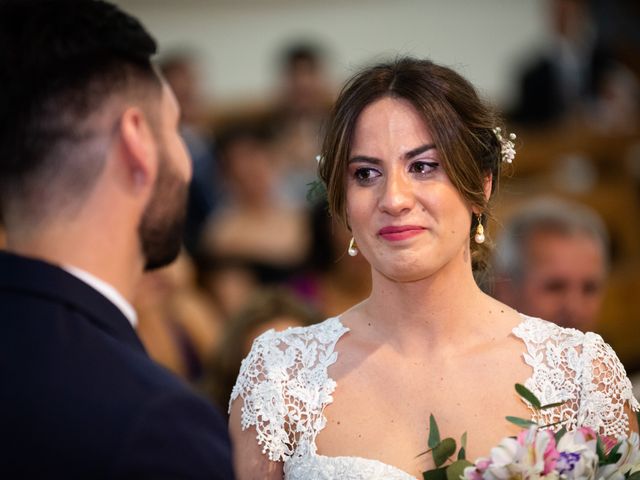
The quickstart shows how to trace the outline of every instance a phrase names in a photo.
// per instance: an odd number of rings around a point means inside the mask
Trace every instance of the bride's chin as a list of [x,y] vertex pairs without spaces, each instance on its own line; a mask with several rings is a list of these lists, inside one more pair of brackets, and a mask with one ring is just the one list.
[[389,280],[398,283],[412,283],[421,281],[427,279],[433,274],[433,270],[431,269],[413,265],[401,265],[397,266],[386,266],[385,268],[377,270],[379,273]]

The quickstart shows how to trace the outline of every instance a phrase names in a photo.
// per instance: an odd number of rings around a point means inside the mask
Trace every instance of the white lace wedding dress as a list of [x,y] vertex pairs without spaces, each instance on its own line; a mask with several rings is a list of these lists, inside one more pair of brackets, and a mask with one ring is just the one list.
[[[248,357],[243,361],[237,382],[232,393],[231,402],[240,396],[244,402],[241,415],[243,429],[255,426],[258,442],[271,461],[284,461],[284,478],[288,480],[344,479],[357,480],[416,480],[413,476],[397,468],[375,460],[356,457],[329,457],[318,454],[315,443],[316,436],[325,426],[324,408],[333,401],[332,395],[337,383],[328,376],[328,367],[337,361],[336,343],[348,330],[336,316],[311,327],[291,328],[282,332],[269,331],[257,338]],[[522,315],[522,322],[512,331],[524,344],[523,358],[532,368],[532,374],[525,384],[545,404],[566,401],[561,407],[544,411],[541,418],[533,418],[547,424],[565,419],[569,429],[579,426],[589,426],[606,435],[626,434],[629,420],[624,410],[627,402],[635,412],[640,406],[632,394],[632,388],[623,367],[612,349],[597,334],[562,328],[542,320]]]

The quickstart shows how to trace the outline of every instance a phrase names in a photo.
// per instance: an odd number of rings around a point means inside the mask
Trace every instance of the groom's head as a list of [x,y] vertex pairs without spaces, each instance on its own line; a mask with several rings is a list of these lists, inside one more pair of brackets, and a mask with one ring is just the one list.
[[190,161],[177,130],[179,111],[172,92],[154,69],[150,58],[156,51],[156,42],[138,21],[109,3],[91,0],[0,0],[0,104],[0,208],[9,234],[27,238],[52,225],[65,225],[89,216],[88,208],[109,207],[109,197],[113,200],[111,207],[123,209],[122,215],[131,215],[131,231],[121,233],[136,235],[148,269],[172,261],[179,250],[187,187],[191,172]]

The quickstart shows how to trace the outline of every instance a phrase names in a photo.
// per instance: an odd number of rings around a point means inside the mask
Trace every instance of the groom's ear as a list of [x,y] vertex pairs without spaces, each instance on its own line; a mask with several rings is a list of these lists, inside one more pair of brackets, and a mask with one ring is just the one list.
[[141,108],[133,106],[126,108],[121,117],[118,132],[120,140],[119,145],[120,159],[123,173],[135,191],[149,189],[154,185],[158,167],[157,148],[152,130],[146,115]]

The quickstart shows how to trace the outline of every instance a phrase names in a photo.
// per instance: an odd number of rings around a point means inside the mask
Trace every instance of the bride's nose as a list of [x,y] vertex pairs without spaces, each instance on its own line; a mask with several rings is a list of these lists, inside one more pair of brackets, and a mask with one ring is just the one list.
[[388,172],[386,180],[383,185],[379,200],[379,209],[383,212],[396,216],[408,212],[413,208],[415,201],[413,186],[403,171],[399,169],[394,169]]

